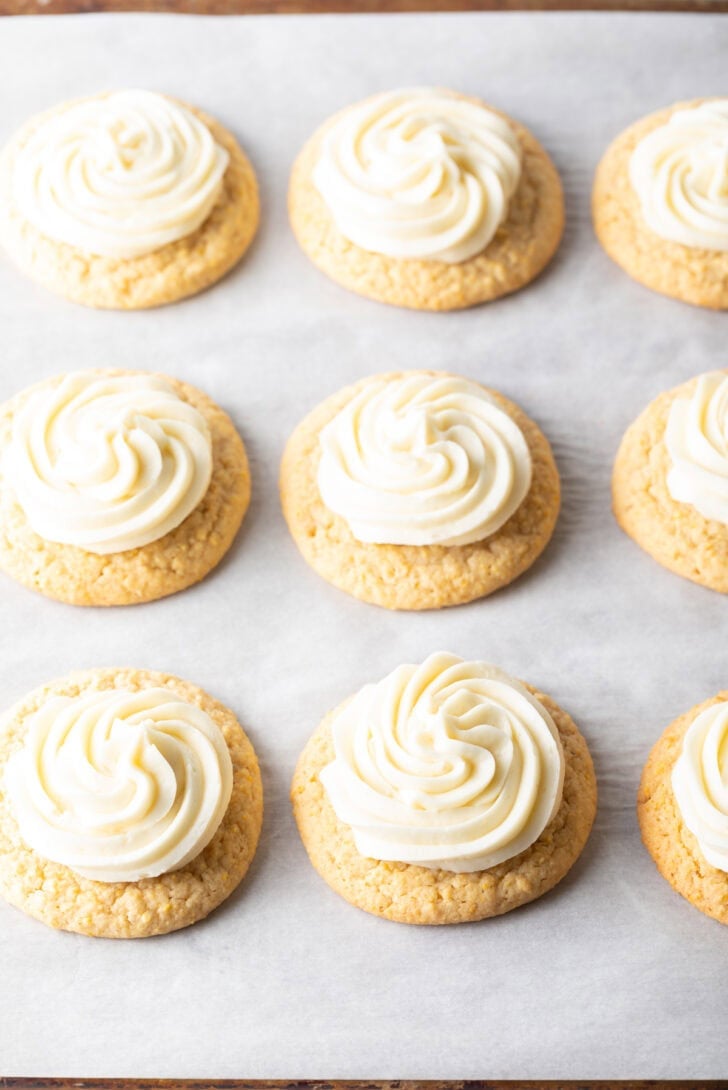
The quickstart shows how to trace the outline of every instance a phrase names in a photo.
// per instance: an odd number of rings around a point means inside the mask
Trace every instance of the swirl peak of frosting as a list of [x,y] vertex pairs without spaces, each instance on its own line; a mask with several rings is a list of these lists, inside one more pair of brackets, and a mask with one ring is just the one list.
[[324,504],[346,521],[354,537],[361,542],[407,545],[465,545],[493,535],[513,514],[529,492],[532,471],[530,451],[520,428],[481,386],[459,377],[413,372],[395,376],[380,376],[367,381],[320,434],[321,456],[318,471],[318,486]]
[[666,123],[648,133],[637,145],[630,159],[629,172],[631,183],[639,198],[645,220],[652,231],[663,238],[689,247],[728,252],[728,97],[705,102],[695,107],[677,110]]
[[205,418],[160,377],[141,373],[119,374],[90,371],[72,373],[31,393],[14,417],[11,441],[3,461],[3,472],[32,529],[45,540],[77,546],[90,553],[103,554],[125,551],[152,543],[178,526],[198,506],[209,486],[213,465],[211,436]]
[[13,172],[13,197],[22,215],[45,236],[85,252],[120,259],[131,259],[154,251],[194,232],[208,217],[219,196],[230,155],[214,139],[207,126],[186,107],[162,95],[142,90],[124,90],[73,102],[41,120],[18,150]]
[[346,109],[326,132],[312,178],[343,237],[366,250],[395,258],[433,260],[453,264],[462,262],[485,250],[508,213],[509,202],[520,180],[522,152],[518,138],[508,122],[489,109],[446,90],[431,88],[412,88],[382,94]]
[[23,748],[11,757],[6,769],[5,784],[22,839],[43,857],[64,865],[84,877],[103,882],[133,882],[184,867],[208,845],[224,816],[232,791],[232,760],[222,732],[206,713],[165,688],[152,688],[134,692],[113,689],[87,692],[75,697],[52,696],[32,715]]
[[699,376],[691,395],[676,398],[670,407],[665,436],[665,440],[671,463],[667,476],[667,488],[673,499],[692,505],[702,516],[728,525],[728,375],[721,372],[712,372]]
[[695,837],[707,862],[721,871],[728,873],[728,700],[711,705],[696,716],[685,734],[681,751],[672,771],[672,787],[685,824]]
[[557,729],[548,712],[522,684],[496,668],[480,662],[468,662],[448,653],[434,653],[421,665],[402,665],[378,683],[366,686],[336,714],[331,727],[336,757],[319,775],[337,817],[351,828],[361,856],[459,872],[482,871],[519,854],[536,841],[560,807],[564,776],[564,757]]

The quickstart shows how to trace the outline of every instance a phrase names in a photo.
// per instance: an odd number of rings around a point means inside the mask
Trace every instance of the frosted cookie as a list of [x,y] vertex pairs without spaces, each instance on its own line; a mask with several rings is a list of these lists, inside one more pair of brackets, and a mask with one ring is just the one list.
[[619,135],[607,150],[597,169],[593,192],[593,216],[597,236],[610,257],[635,279],[655,291],[701,306],[724,310],[728,305],[728,97],[682,102],[641,119]]
[[512,401],[472,381],[438,372],[413,371],[375,376],[338,392],[309,414],[294,431],[283,454],[280,483],[283,510],[294,540],[306,560],[323,578],[361,600],[393,609],[426,609],[462,603],[484,596],[514,580],[536,560],[552,536],[560,505],[559,477],[549,445],[539,428]]
[[262,786],[255,752],[232,712],[194,685],[163,673],[129,669],[99,669],[77,672],[35,690],[12,707],[0,720],[0,893],[10,903],[52,927],[105,938],[139,938],[176,930],[201,920],[229,896],[243,878],[254,856],[262,820]]
[[678,718],[667,728],[652,750],[643,771],[638,798],[638,814],[643,840],[661,873],[674,889],[704,913],[728,925],[728,692],[721,692]]
[[203,393],[178,380],[145,372],[100,370],[70,373],[31,386],[0,407],[0,569],[23,584],[50,597],[77,605],[125,605],[161,598],[196,583],[218,564],[232,543],[250,500],[250,480],[245,448],[229,417]]
[[197,293],[221,278],[243,256],[255,233],[260,216],[255,171],[231,134],[212,118],[167,96],[141,90],[124,90],[67,102],[30,119],[0,154],[0,241],[13,261],[35,281],[70,300],[93,307],[131,309],[158,306]]
[[384,93],[347,108],[325,123],[308,141],[294,164],[289,189],[289,209],[292,228],[302,249],[321,271],[348,289],[385,303],[425,310],[449,310],[481,303],[520,289],[537,276],[554,255],[564,230],[562,183],[547,153],[526,128],[481,102],[440,88],[411,88]]
[[548,697],[482,662],[466,662],[451,654],[437,653],[420,665],[402,665],[377,684],[369,684],[325,718],[303,750],[294,775],[291,796],[297,825],[313,866],[334,890],[357,907],[398,922],[421,924],[463,923],[502,914],[544,894],[562,879],[584,849],[596,811],[596,783],[588,746],[569,716]]
[[636,542],[666,568],[714,590],[728,594],[728,371],[709,372],[656,398],[627,430],[616,457],[612,484],[613,506],[618,523]]

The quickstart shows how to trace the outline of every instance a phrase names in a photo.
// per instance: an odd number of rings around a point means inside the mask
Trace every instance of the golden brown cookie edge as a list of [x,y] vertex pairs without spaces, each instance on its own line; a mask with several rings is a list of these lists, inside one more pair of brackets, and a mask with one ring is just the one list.
[[[156,541],[137,549],[100,556],[72,546],[48,542],[33,532],[10,487],[6,485],[0,472],[0,569],[17,582],[52,599],[75,605],[105,606],[141,604],[177,593],[202,580],[219,564],[232,545],[248,507],[251,493],[250,473],[244,444],[229,416],[209,396],[192,385],[163,374],[122,369],[98,369],[101,375],[143,375],[162,379],[205,417],[213,437],[213,475],[207,493],[198,506],[177,528]],[[61,382],[62,374],[25,388],[0,407],[0,471],[3,452],[9,442],[13,416],[24,400],[46,384]],[[190,563],[179,564],[180,553],[191,557]]]
[[[482,106],[506,120],[516,132],[524,150],[524,164],[519,186],[511,201],[508,217],[484,252],[454,266],[442,262],[394,259],[364,250],[342,237],[312,181],[312,172],[324,134],[350,106],[325,121],[307,141],[294,163],[289,184],[288,207],[292,230],[302,250],[317,268],[341,286],[376,301],[413,309],[444,311],[466,308],[496,299],[524,287],[538,276],[554,256],[563,235],[565,216],[561,179],[547,152],[529,131],[506,114],[472,96],[456,96]],[[530,209],[531,221],[524,229],[522,220]]]
[[494,535],[468,546],[418,546],[374,545],[356,541],[344,520],[327,509],[320,498],[316,478],[319,456],[318,437],[321,430],[363,386],[377,378],[393,379],[418,373],[439,377],[460,377],[437,371],[410,371],[371,376],[342,389],[323,401],[296,426],[285,447],[280,470],[280,490],[283,513],[294,541],[309,566],[331,584],[362,601],[393,610],[423,610],[463,604],[487,596],[514,581],[534,564],[552,538],[560,508],[560,478],[548,440],[538,426],[512,401],[478,382],[521,428],[533,459],[533,477],[530,491],[518,510]]
[[165,96],[189,110],[209,128],[215,138],[231,155],[220,198],[207,219],[193,234],[134,259],[117,259],[88,254],[46,237],[20,215],[12,199],[11,177],[14,154],[41,122],[80,100],[69,100],[30,118],[0,152],[0,221],[0,242],[10,258],[34,282],[72,302],[99,309],[145,309],[176,302],[205,290],[224,276],[242,258],[254,238],[260,218],[260,205],[256,175],[250,162],[231,133],[207,113],[169,96]]
[[674,500],[668,492],[666,480],[671,462],[663,439],[671,404],[677,397],[691,395],[698,377],[662,393],[652,400],[626,431],[619,445],[612,472],[612,503],[615,519],[622,530],[663,567],[691,581],[721,593],[728,593],[728,527],[704,517],[688,504]]
[[724,924],[728,924],[728,874],[714,867],[705,860],[696,838],[685,826],[671,784],[672,771],[681,751],[684,735],[695,718],[703,711],[719,702],[728,701],[728,691],[723,691],[695,706],[669,724],[651,750],[641,776],[637,802],[637,813],[643,842],[658,870],[674,890],[700,911]]
[[[2,717],[0,735],[0,894],[15,907],[55,929],[73,931],[94,938],[144,938],[177,930],[202,920],[232,894],[247,873],[257,847],[263,816],[262,782],[255,751],[233,712],[194,684],[165,673],[129,668],[103,668],[79,671],[36,688],[19,701]],[[2,792],[3,765],[22,744],[25,720],[51,695],[74,695],[94,689],[128,689],[135,691],[158,684],[206,711],[222,730],[233,760],[233,790],[229,806],[211,843],[183,869],[134,883],[104,883],[84,878],[65,866],[47,861],[23,844],[6,797]],[[61,890],[67,902],[59,904]]]
[[666,122],[678,110],[695,107],[710,99],[696,99],[680,102],[639,119],[618,135],[608,147],[597,167],[592,192],[592,217],[597,237],[608,256],[633,279],[658,293],[698,306],[714,309],[728,309],[728,254],[691,248],[659,237],[650,230],[643,218],[638,197],[632,189],[628,175],[629,159],[638,142],[650,132]]
[[549,697],[530,686],[525,686],[549,711],[557,726],[566,757],[564,791],[560,809],[535,843],[517,856],[486,871],[461,874],[402,863],[393,863],[366,859],[357,852],[351,830],[337,818],[318,777],[321,770],[334,756],[331,728],[332,720],[345,704],[327,714],[306,745],[298,761],[291,785],[291,801],[300,836],[313,867],[332,889],[355,907],[395,922],[423,925],[442,925],[477,921],[503,914],[544,895],[563,879],[584,850],[596,814],[597,788],[592,760],[586,742],[569,715]]

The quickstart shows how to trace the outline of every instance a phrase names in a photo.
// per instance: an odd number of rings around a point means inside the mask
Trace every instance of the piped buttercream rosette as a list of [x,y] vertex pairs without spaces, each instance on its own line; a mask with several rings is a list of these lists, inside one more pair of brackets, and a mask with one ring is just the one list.
[[163,378],[141,374],[118,375],[92,371],[71,373],[57,383],[45,386],[29,396],[14,418],[11,440],[3,461],[3,473],[33,530],[45,540],[79,547],[91,553],[106,554],[144,546],[172,531],[197,507],[208,489],[213,469],[212,444],[209,428],[201,413],[181,398]]
[[343,517],[355,538],[363,542],[408,545],[463,545],[479,541],[496,532],[513,515],[530,491],[532,469],[530,451],[520,428],[485,389],[465,379],[414,372],[392,378],[385,376],[368,381],[321,433],[318,487],[326,507]]
[[125,260],[151,253],[194,232],[209,216],[219,196],[230,154],[216,142],[205,123],[185,106],[162,95],[142,90],[123,90],[75,102],[41,120],[18,151],[13,170],[12,195],[23,217],[45,236],[87,253]]
[[358,852],[367,857],[460,872],[481,871],[520,854],[537,840],[560,807],[564,778],[564,756],[557,728],[543,705],[521,684],[493,666],[463,660],[451,654],[436,653],[420,665],[402,665],[380,682],[365,687],[335,715],[331,727],[336,758],[320,772],[321,781],[338,818],[351,828]]
[[728,252],[728,98],[705,101],[696,107],[676,110],[667,122],[654,129],[639,141],[630,159],[629,172],[631,183],[639,199],[646,224],[660,237],[692,248]]
[[505,119],[482,105],[442,89],[414,88],[382,94],[344,111],[325,135],[312,178],[342,236],[366,250],[395,258],[460,263],[484,251],[507,216],[510,200],[520,180],[522,153],[517,134]]
[[222,821],[232,792],[232,762],[223,734],[208,714],[164,688],[151,688],[135,692],[116,690],[93,691],[74,697],[50,697],[31,717],[23,747],[7,763],[5,785],[22,839],[42,857],[64,865],[82,876],[104,882],[133,882],[182,868],[207,846]]

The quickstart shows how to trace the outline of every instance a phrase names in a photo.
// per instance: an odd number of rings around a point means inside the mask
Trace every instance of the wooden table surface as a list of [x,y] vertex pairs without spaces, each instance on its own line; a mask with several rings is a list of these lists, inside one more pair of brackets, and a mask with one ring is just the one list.
[[542,1081],[462,1080],[334,1080],[156,1079],[111,1078],[103,1079],[24,1077],[4,1077],[0,1074],[0,1090],[667,1090],[728,1090],[728,1080],[546,1080]]

